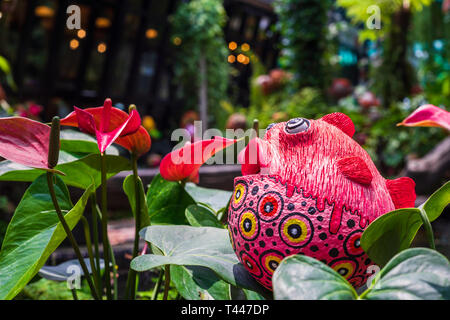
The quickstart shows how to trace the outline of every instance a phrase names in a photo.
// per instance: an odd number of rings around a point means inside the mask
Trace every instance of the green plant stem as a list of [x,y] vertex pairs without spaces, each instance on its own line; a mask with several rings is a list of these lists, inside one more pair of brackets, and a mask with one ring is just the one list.
[[161,270],[159,274],[159,276],[154,289],[151,300],[156,300],[157,298],[158,292],[159,292],[162,281],[163,276],[164,272]]
[[101,157],[101,202],[102,220],[101,218],[102,226],[102,233],[103,251],[105,263],[105,282],[107,299],[112,300],[111,278],[110,271],[110,255],[108,235],[107,226],[108,221],[107,206],[107,187],[106,164],[106,155],[102,152]]
[[94,260],[94,254],[93,254],[91,238],[89,224],[87,220],[83,215],[80,219],[82,222],[84,229],[85,238],[86,242],[86,246],[88,251],[89,259],[91,267],[91,273],[92,273],[97,292],[97,293],[101,300],[102,295],[101,293],[101,289],[99,285],[98,275]]
[[114,292],[113,296],[116,301],[118,298],[118,288],[117,275],[116,262],[114,253],[111,245],[109,244],[108,243],[109,250],[110,248],[110,253],[111,261],[113,265],[113,286]]
[[170,285],[170,265],[165,265],[164,269],[165,277],[164,291],[163,300],[167,300],[168,296],[169,289]]
[[74,288],[72,288],[71,291],[72,292],[73,300],[78,300],[78,295],[77,297],[76,289]]
[[431,224],[427,215],[425,211],[421,208],[419,208],[422,220],[427,236],[430,247],[432,249],[436,250],[434,236]]
[[[141,202],[139,188],[140,187],[137,166],[137,157],[133,152],[131,156],[132,162],[133,175],[135,187],[135,234],[133,251],[132,256],[132,260],[138,255],[139,247],[139,233],[141,226]],[[130,268],[128,274],[126,290],[126,299],[130,299],[134,300],[136,292],[136,280],[137,275],[135,271]]]
[[47,172],[47,180],[50,196],[51,194],[52,201],[58,217],[65,232],[73,248],[81,266],[83,270],[86,279],[90,288],[92,296],[97,300],[99,299],[93,283],[86,265],[82,256],[78,245],[63,215],[58,203],[54,187],[53,180],[54,176],[52,172]]
[[91,196],[90,198],[91,202],[91,211],[93,227],[93,236],[95,257],[96,267],[96,271],[97,273],[96,278],[98,282],[97,287],[99,291],[100,296],[102,297],[103,293],[103,288],[101,276],[100,254],[99,253],[98,230],[98,219],[96,218],[99,218],[98,214],[95,191]]

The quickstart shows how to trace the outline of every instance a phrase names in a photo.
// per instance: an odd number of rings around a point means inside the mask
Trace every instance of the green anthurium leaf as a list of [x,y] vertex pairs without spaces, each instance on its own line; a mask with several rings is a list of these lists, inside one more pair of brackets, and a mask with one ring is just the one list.
[[133,259],[131,263],[131,268],[140,272],[164,265],[177,265],[200,266],[206,267],[211,269],[222,279],[233,285],[257,291],[259,292],[262,287],[253,279],[248,271],[239,262],[235,253],[232,248],[227,230],[223,229],[208,227],[176,226],[150,226],[140,231],[141,238],[151,243],[162,251],[163,255],[146,254]]
[[[7,160],[0,162],[0,181],[17,181],[30,182],[34,181],[37,177],[43,173],[43,170],[35,169]],[[59,160],[59,165],[76,161],[86,156],[85,154],[72,153],[64,151],[60,151]]]
[[257,292],[250,290],[246,289],[242,289],[244,292],[246,296],[247,300],[266,300],[266,298],[261,294]]
[[[55,168],[61,171],[65,174],[62,178],[66,184],[83,189],[87,188],[94,180],[95,188],[99,187],[101,183],[101,175],[100,166],[101,158],[100,154],[92,154],[73,162],[56,166]],[[106,175],[108,179],[120,172],[130,169],[130,163],[128,159],[118,156],[110,155],[106,155]]]
[[197,205],[189,205],[186,209],[185,214],[188,221],[191,226],[201,227],[202,226],[208,227],[225,228],[218,220],[214,213],[204,207]]
[[[148,211],[147,202],[142,181],[138,176],[138,188],[140,203],[140,214],[139,212],[140,220],[140,227],[142,228],[150,225],[150,219]],[[127,196],[134,216],[136,217],[136,190],[134,177],[133,173],[125,178],[123,184],[123,188]]]
[[[100,154],[93,154],[86,156],[85,154],[80,158],[74,154],[61,151],[58,165],[54,168],[66,174],[62,178],[64,182],[68,185],[84,189],[86,189],[94,180],[96,189],[101,184],[100,161]],[[0,162],[0,180],[7,181],[21,181],[30,182],[36,179],[44,171],[37,169],[30,168],[8,161]],[[107,155],[107,177],[108,179],[122,171],[130,169],[130,164],[128,160],[119,156]]]
[[422,220],[420,214],[420,210],[416,208],[406,208],[394,210],[379,217],[370,224],[363,233],[361,240],[361,246],[370,258],[378,265],[383,266],[394,256],[401,251],[409,248],[414,238],[422,224]]
[[232,192],[228,191],[200,187],[193,183],[187,183],[185,187],[186,192],[188,192],[191,197],[198,203],[204,204],[212,209],[216,212],[225,207],[226,207],[229,200],[232,195]]
[[409,248],[423,222],[421,216],[421,210],[424,211],[430,222],[438,218],[445,208],[450,202],[450,182],[448,182],[434,193],[430,197],[427,201],[418,208],[407,208],[395,210],[379,217],[368,226],[361,237],[361,246],[371,259],[379,265],[383,266],[395,255],[403,250]]
[[[46,174],[40,176],[30,185],[19,204],[8,227],[0,254],[0,299],[13,299],[20,291],[34,276],[44,264],[50,255],[60,244],[66,236],[65,232],[60,223],[54,208],[48,189]],[[72,205],[67,188],[61,178],[56,177],[55,190],[59,204],[65,215],[66,221],[71,229],[75,226],[83,214],[85,206],[90,195],[94,191],[93,186],[88,187],[74,207]]]
[[338,273],[325,264],[313,258],[301,255],[292,255],[282,260],[275,271],[272,279],[274,296],[275,300],[352,300],[357,298],[357,294],[353,287]]
[[412,248],[403,251],[392,258],[380,272],[375,277],[370,286],[360,297],[361,299],[378,300],[413,300],[417,299],[436,300],[450,300],[450,265],[448,259],[436,251],[425,248]]
[[189,224],[185,216],[185,210],[187,206],[195,203],[191,196],[186,192],[180,183],[164,180],[159,173],[153,179],[147,191],[147,204],[151,222],[153,225],[158,224]]
[[[60,150],[73,153],[83,153],[88,154],[95,153],[99,153],[99,150],[97,142],[95,138],[87,134],[74,130],[69,129],[65,130],[62,130],[60,138],[61,145]],[[119,155],[119,150],[115,146],[111,146],[106,149],[106,154],[113,155]]]
[[[230,295],[232,300],[266,300],[266,298],[260,293],[247,289],[245,289],[229,285],[229,289]],[[270,297],[269,299],[271,299],[271,294],[269,292],[265,292],[266,296]]]
[[228,291],[229,284],[222,280],[209,268],[198,266],[184,266],[170,265],[171,279],[181,296],[188,300],[229,300],[230,298]]
[[450,181],[445,184],[428,198],[427,201],[420,206],[421,209],[425,210],[429,220],[431,222],[438,218],[448,204],[450,204]]

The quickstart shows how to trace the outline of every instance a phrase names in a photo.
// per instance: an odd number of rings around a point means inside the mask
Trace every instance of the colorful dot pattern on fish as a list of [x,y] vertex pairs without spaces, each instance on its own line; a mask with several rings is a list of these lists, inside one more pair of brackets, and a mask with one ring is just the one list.
[[[241,159],[243,176],[235,178],[234,192],[230,204],[228,215],[228,228],[233,248],[242,264],[265,287],[272,289],[272,275],[283,258],[295,254],[302,254],[318,259],[331,267],[344,277],[356,288],[362,286],[372,274],[366,270],[372,263],[361,247],[360,240],[363,230],[380,215],[401,207],[415,206],[414,182],[408,178],[385,180],[379,173],[369,156],[351,137],[354,132],[353,123],[345,114],[334,113],[317,120],[308,120],[300,118],[269,126],[264,139],[255,138],[240,155]],[[249,156],[252,146],[257,154],[256,162],[250,163]]]

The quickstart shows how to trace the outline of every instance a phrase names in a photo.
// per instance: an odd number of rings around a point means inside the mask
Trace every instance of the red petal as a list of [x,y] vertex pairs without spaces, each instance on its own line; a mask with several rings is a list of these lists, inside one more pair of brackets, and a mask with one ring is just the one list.
[[185,180],[194,182],[198,182],[198,174],[200,166],[203,164],[216,153],[236,142],[234,139],[228,139],[221,137],[216,137],[213,139],[200,141],[193,143],[189,143],[183,147],[170,153],[163,158],[160,165],[160,173],[163,178],[170,181],[180,181]]
[[[102,153],[113,143],[122,135],[123,131],[127,129],[129,133],[134,133],[139,129],[140,125],[140,118],[137,112],[134,109],[127,119],[118,127],[112,131],[108,132],[96,131],[96,135],[99,148]],[[109,117],[109,115],[106,116]]]
[[440,127],[446,129],[450,131],[450,112],[447,111],[433,105],[428,104],[422,106],[417,109],[401,123],[397,124],[399,126],[403,125],[405,126],[409,126],[436,127]]
[[42,123],[30,119],[19,117],[9,117],[7,118],[0,118],[0,156],[4,158],[29,167],[37,168],[48,169],[48,153],[50,133],[50,127]]
[[[151,144],[151,140],[147,131],[141,126],[139,126],[138,130],[130,135],[130,133],[134,131],[136,123],[140,121],[140,117],[136,121],[136,115],[132,111],[131,116],[122,110],[115,108],[111,108],[111,115],[109,125],[106,130],[111,131],[118,127],[126,121],[130,116],[132,120],[130,120],[119,138],[115,142],[130,151],[138,155],[141,155],[149,151]],[[88,108],[83,110],[93,116],[95,123],[95,125],[99,127],[101,122],[103,107],[97,107],[95,108]],[[68,116],[61,120],[61,125],[78,127],[77,114],[73,112],[68,115]],[[126,136],[123,136],[125,131]],[[137,111],[134,112],[138,115]]]
[[141,125],[141,119],[139,114],[136,110],[132,110],[127,120],[127,124],[123,130],[120,135],[122,137],[127,135],[132,134],[139,130],[139,129]]
[[91,134],[95,134],[97,130],[96,128],[95,121],[92,115],[84,110],[76,107],[74,107],[79,129],[84,132],[87,133]]
[[148,132],[144,127],[140,126],[137,132],[123,137],[119,137],[115,142],[128,150],[133,153],[139,156],[143,155],[149,151],[151,146],[151,140],[150,136]]

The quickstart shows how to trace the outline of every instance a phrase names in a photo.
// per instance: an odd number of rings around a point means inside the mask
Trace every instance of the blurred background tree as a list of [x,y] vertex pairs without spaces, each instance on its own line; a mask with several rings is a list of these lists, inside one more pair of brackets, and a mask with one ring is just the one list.
[[[186,109],[198,110],[205,126],[212,119],[220,119],[220,108],[217,107],[226,96],[228,86],[229,66],[227,60],[227,46],[224,39],[223,27],[226,22],[226,16],[221,0],[193,0],[187,3],[180,4],[172,18],[173,24],[173,43],[178,47],[175,52],[175,81],[182,85],[180,93],[184,99]],[[212,113],[214,117],[208,117],[207,109]]]
[[278,0],[274,2],[274,8],[279,17],[279,20],[277,28],[282,37],[281,42],[282,50],[279,62],[282,67],[286,70],[294,74],[293,83],[296,89],[307,87],[311,87],[324,88],[326,80],[326,62],[324,58],[326,47],[326,41],[327,13],[330,6],[331,2],[327,0]]
[[347,13],[354,23],[359,24],[365,24],[369,17],[368,8],[372,6],[378,6],[381,20],[381,29],[371,29],[367,28],[360,32],[360,40],[382,40],[382,54],[379,66],[372,68],[373,90],[382,97],[382,103],[385,108],[389,107],[392,103],[410,95],[413,87],[417,82],[416,74],[408,58],[410,40],[407,34],[411,31],[412,13],[420,11],[426,6],[430,5],[432,0],[337,0],[338,5],[347,9]]

